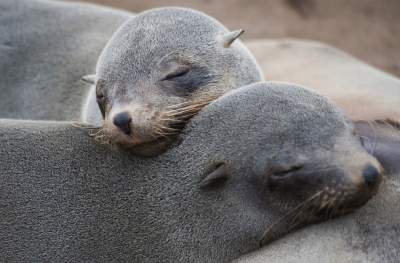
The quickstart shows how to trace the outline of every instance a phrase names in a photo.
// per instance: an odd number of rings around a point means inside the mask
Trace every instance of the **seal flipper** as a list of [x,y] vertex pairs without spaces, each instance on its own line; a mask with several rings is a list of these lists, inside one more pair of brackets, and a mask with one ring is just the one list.
[[400,172],[400,123],[396,122],[388,120],[390,121],[374,121],[376,122],[358,121],[354,122],[355,131],[360,137],[362,141],[364,148],[371,154],[377,158],[387,172],[391,173]]

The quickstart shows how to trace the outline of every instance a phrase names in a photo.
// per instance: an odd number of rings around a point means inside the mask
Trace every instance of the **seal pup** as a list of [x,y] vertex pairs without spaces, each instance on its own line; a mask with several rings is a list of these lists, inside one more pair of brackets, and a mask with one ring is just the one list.
[[373,121],[390,119],[400,123],[400,80],[392,75],[371,66],[329,45],[313,41],[290,39],[260,39],[245,42],[246,46],[253,52],[264,73],[271,80],[297,83],[325,96],[332,100],[335,104],[344,109],[347,115],[354,121]]
[[297,86],[275,83],[258,83],[229,92],[206,107],[191,120],[175,142],[175,147],[155,158],[134,157],[120,151],[109,151],[108,147],[93,143],[85,131],[71,127],[70,123],[54,122],[23,122],[4,120],[0,122],[0,173],[2,182],[0,186],[0,237],[0,257],[7,261],[44,261],[57,262],[72,261],[177,262],[227,262],[255,249],[304,225],[352,211],[369,200],[378,189],[381,179],[381,169],[376,159],[364,150],[358,137],[353,134],[353,127],[340,110],[324,98]]
[[32,0],[26,1],[0,0],[0,91],[2,95],[0,101],[0,118],[9,118],[39,120],[79,120],[83,101],[89,89],[88,85],[81,81],[82,75],[90,74],[95,68],[98,57],[109,39],[119,26],[134,14],[93,4],[77,3],[70,3],[63,1]]
[[156,155],[166,150],[173,136],[181,130],[184,123],[208,103],[229,90],[263,80],[262,73],[254,58],[243,44],[238,39],[244,30],[230,31],[215,19],[201,12],[186,8],[168,7],[153,9],[140,13],[123,24],[112,37],[104,49],[98,61],[95,75],[83,77],[88,82],[95,83],[89,95],[82,116],[82,120],[94,124],[103,125],[103,134],[110,141],[123,147],[133,153],[144,155]]

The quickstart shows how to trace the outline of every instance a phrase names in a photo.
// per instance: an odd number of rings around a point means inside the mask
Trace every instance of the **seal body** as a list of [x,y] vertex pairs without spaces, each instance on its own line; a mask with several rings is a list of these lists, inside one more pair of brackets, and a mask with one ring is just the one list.
[[245,46],[237,39],[242,32],[241,30],[230,32],[219,22],[203,13],[190,9],[170,7],[154,9],[143,12],[132,18],[119,28],[105,47],[97,63],[95,79],[96,85],[91,92],[83,116],[83,120],[91,123],[104,124],[104,133],[111,141],[139,154],[158,154],[171,140],[172,135],[178,133],[183,123],[208,103],[229,90],[262,80],[262,73],[255,60]]
[[0,117],[7,118],[53,120],[78,120],[80,116],[83,98],[87,95],[89,86],[80,80],[82,76],[91,73],[95,68],[96,62],[102,50],[111,36],[120,25],[133,14],[89,4],[41,0],[21,1],[5,0],[0,2],[0,71],[1,75],[0,82],[1,99],[0,108]]
[[0,194],[0,235],[1,257],[7,261],[118,261],[143,262],[227,262],[303,226],[351,211],[368,201],[378,189],[381,175],[378,162],[362,148],[359,138],[353,134],[353,127],[339,110],[324,98],[299,87],[275,83],[259,83],[229,92],[210,104],[191,120],[175,142],[176,146],[156,158],[142,158],[128,155],[117,150],[111,151],[108,146],[94,144],[85,131],[72,127],[70,123],[50,122],[18,122],[4,119],[0,124],[0,152]]

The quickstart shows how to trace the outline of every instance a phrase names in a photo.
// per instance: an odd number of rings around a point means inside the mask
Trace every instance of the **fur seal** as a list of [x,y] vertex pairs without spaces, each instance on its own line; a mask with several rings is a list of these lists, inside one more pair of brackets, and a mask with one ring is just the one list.
[[369,65],[335,48],[325,44],[313,41],[290,39],[261,39],[245,42],[246,46],[253,52],[264,73],[271,80],[297,83],[306,87],[329,98],[345,111],[353,121],[373,121],[390,119],[400,123],[400,80],[393,76]]
[[380,167],[375,158],[369,155],[353,132],[353,126],[344,116],[342,112],[323,97],[297,86],[277,83],[257,83],[229,92],[210,104],[191,120],[176,141],[177,145],[165,153],[155,158],[145,158],[130,156],[120,151],[110,151],[107,146],[94,144],[85,131],[71,127],[70,123],[54,122],[26,122],[11,120],[0,120],[0,166],[1,172],[0,197],[0,255],[7,261],[71,261],[188,262],[227,262],[291,231],[307,224],[352,211],[369,200],[377,190],[381,180]]
[[377,262],[388,263],[398,262],[400,255],[400,241],[399,237],[400,229],[400,150],[400,128],[387,123],[368,123],[364,122],[355,124],[356,131],[362,135],[366,140],[364,144],[366,148],[373,151],[381,162],[385,170],[385,179],[376,196],[366,205],[352,214],[316,225],[307,228],[291,234],[257,251],[247,254],[235,261],[237,263],[262,263],[268,261],[276,263],[287,263],[292,262],[315,263],[323,262],[332,263],[345,263],[358,262],[373,263]]
[[107,42],[120,25],[134,14],[126,12],[91,4],[77,3],[70,3],[62,1],[31,0],[26,1],[2,0],[0,4],[0,88],[1,94],[0,117],[37,120],[79,120],[83,101],[88,91],[89,86],[81,81],[82,75],[90,74],[95,68],[97,59]]
[[184,123],[212,100],[229,90],[263,80],[262,73],[254,58],[243,44],[237,38],[242,34],[243,30],[229,31],[220,23],[210,16],[192,9],[173,7],[153,9],[140,13],[123,24],[112,37],[104,49],[98,61],[95,76],[84,77],[89,82],[96,82],[91,91],[82,118],[84,122],[103,124],[103,134],[112,142],[120,145],[134,153],[142,155],[155,155],[165,151],[174,135],[181,130]]

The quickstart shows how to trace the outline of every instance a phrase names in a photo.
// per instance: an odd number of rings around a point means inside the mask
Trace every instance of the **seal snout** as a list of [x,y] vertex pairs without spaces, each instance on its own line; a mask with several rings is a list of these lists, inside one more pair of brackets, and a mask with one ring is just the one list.
[[376,188],[379,184],[381,180],[381,174],[379,170],[372,165],[371,164],[367,164],[369,165],[366,165],[362,172],[362,174],[364,181],[365,185],[370,188]]
[[350,182],[355,186],[356,195],[357,197],[355,201],[358,201],[362,203],[368,201],[371,197],[375,195],[378,190],[383,177],[383,170],[378,162],[368,162],[361,165],[357,170],[357,166],[350,170],[349,178],[351,178]]
[[132,120],[132,119],[129,113],[127,112],[123,112],[116,114],[113,118],[113,124],[119,128],[124,134],[129,135],[130,135],[131,131],[130,125]]
[[379,164],[370,159],[368,162],[360,161],[359,164],[346,162],[346,164],[323,167],[316,167],[312,165],[295,166],[276,171],[269,175],[269,185],[273,191],[276,191],[287,198],[306,201],[313,197],[312,205],[313,209],[317,212],[313,215],[324,220],[327,210],[330,217],[343,214],[350,212],[363,205],[375,195],[379,188],[383,175],[383,170]]

